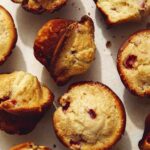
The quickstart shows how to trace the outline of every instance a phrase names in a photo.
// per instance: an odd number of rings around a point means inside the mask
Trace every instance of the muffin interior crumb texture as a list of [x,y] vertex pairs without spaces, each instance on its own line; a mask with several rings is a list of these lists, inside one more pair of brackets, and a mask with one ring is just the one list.
[[73,150],[77,149],[86,150],[92,149],[93,150],[109,148],[120,138],[122,133],[124,129],[124,112],[123,108],[118,101],[114,95],[105,87],[98,84],[93,85],[87,84],[74,86],[65,94],[60,98],[60,102],[61,106],[56,111],[54,115],[54,125],[57,134],[60,138],[67,146]]
[[132,36],[128,42],[120,52],[118,56],[119,58],[119,66],[121,73],[121,74],[122,77],[125,83],[126,81],[129,87],[130,88],[135,91],[140,95],[150,94],[150,30],[146,30],[142,32],[140,32]]
[[109,22],[112,23],[116,23],[130,21],[136,21],[141,20],[142,17],[147,16],[149,15],[150,11],[150,0],[97,0],[97,5],[100,10],[106,15]]
[[0,108],[5,110],[8,111],[10,110],[11,111],[36,109],[40,111],[41,111],[43,105],[49,104],[51,101],[51,94],[49,90],[45,87],[40,85],[40,84],[37,78],[31,74],[20,71],[9,74],[1,74],[0,77]]
[[57,80],[61,82],[65,80],[66,80],[72,76],[80,74],[85,72],[86,71],[87,71],[95,57],[95,49],[96,49],[94,41],[94,29],[92,21],[91,21],[88,19],[81,23],[74,23],[70,25],[68,31],[67,35],[67,39],[64,41],[64,45],[62,47],[61,52],[58,58],[55,59],[57,59],[55,67],[56,68],[54,72],[55,76],[57,76]]

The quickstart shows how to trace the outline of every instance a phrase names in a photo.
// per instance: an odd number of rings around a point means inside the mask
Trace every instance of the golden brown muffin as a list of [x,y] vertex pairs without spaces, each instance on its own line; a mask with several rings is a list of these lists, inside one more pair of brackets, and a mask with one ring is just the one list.
[[45,146],[42,146],[36,145],[32,142],[25,142],[27,143],[20,144],[9,149],[12,150],[51,150],[51,149]]
[[40,113],[44,111],[47,107],[49,107],[53,100],[53,95],[51,91],[47,88],[44,86],[42,86],[36,77],[28,73],[26,73],[22,71],[18,71],[10,74],[1,74],[0,77],[0,101],[1,99],[0,108],[2,110],[4,110],[10,113],[13,113],[18,115],[32,113]]
[[72,150],[105,150],[111,148],[121,137],[124,132],[125,128],[126,120],[126,116],[123,104],[113,91],[104,85],[100,83],[96,82],[83,82],[72,85],[69,89],[59,100],[60,106],[55,112],[53,118],[53,122],[55,131],[58,137],[62,142],[65,145]]
[[150,0],[94,0],[97,6],[102,13],[103,13],[107,20],[108,24],[117,24],[127,22],[134,22],[141,21],[142,18],[149,15],[150,13]]
[[144,132],[143,137],[139,143],[139,146],[140,150],[150,150],[150,114],[149,114],[146,119],[145,122],[145,128]]
[[10,14],[5,8],[0,5],[0,64],[4,63],[9,55],[11,54],[12,50],[15,46],[17,39],[17,33],[13,19]]
[[19,71],[8,74],[0,74],[0,129],[12,134],[25,134],[31,132],[41,118],[44,114],[46,110],[48,110],[51,104],[52,104],[53,98],[54,97],[52,93],[49,89],[44,86],[42,86],[36,77],[28,73],[26,73],[22,71]]
[[117,63],[118,69],[121,79],[126,87],[133,93],[139,96],[150,96],[150,52],[150,30],[144,30],[136,33],[129,37],[127,41],[122,45],[118,53]]
[[66,4],[67,0],[11,0],[16,3],[20,3],[24,9],[33,13],[39,14],[47,11],[51,13],[57,10],[62,7]]
[[80,22],[67,20],[63,19],[59,19],[51,20],[42,27],[38,33],[38,34],[35,41],[34,48],[34,54],[37,59],[43,64],[44,64],[58,85],[63,85],[73,76],[81,74],[87,71],[95,57],[95,53],[96,47],[94,41],[94,28],[93,21],[87,16],[83,16]]

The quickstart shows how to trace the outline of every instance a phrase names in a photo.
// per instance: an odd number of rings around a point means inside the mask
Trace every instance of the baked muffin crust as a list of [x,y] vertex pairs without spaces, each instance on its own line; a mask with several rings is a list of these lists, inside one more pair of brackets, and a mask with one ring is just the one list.
[[25,142],[27,143],[20,144],[9,149],[12,150],[51,150],[51,149],[45,146],[42,146],[36,145],[32,142]]
[[141,96],[149,96],[150,94],[150,52],[149,48],[150,42],[150,30],[143,30],[132,35],[123,45],[120,49],[118,53],[117,64],[119,73],[122,80],[126,87],[135,94]]
[[74,85],[69,88],[68,92],[63,95],[59,100],[60,106],[55,112],[53,118],[54,128],[58,137],[69,149],[76,150],[78,149],[83,150],[90,150],[88,149],[97,150],[102,150],[111,148],[121,137],[125,129],[125,113],[124,108],[121,102],[117,96],[108,88],[100,83],[88,82],[79,83]]
[[149,114],[146,119],[145,122],[145,127],[143,136],[139,143],[139,146],[140,150],[150,150],[150,114]]
[[5,8],[0,5],[0,64],[4,63],[9,55],[11,54],[12,50],[15,46],[17,39],[17,33],[13,19],[10,14]]

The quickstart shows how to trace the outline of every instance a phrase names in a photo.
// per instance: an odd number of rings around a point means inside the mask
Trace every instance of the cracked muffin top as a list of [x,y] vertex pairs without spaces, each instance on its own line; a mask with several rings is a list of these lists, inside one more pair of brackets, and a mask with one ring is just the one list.
[[83,16],[80,22],[62,19],[58,19],[52,20],[45,24],[40,31],[39,31],[34,44],[34,54],[37,59],[43,64],[44,64],[53,77],[57,84],[61,85],[64,84],[73,76],[81,74],[87,71],[93,61],[95,57],[96,45],[95,47],[94,36],[94,27],[92,19],[87,16]]
[[59,139],[68,147],[73,150],[77,150],[78,149],[83,150],[87,150],[91,149],[93,150],[104,149],[108,149],[114,145],[121,137],[124,131],[125,127],[125,113],[124,108],[121,102],[117,96],[107,87],[99,83],[89,82],[82,82],[84,83],[79,83],[72,86],[71,87],[68,92],[63,95],[59,100],[60,106],[55,112],[53,118],[54,128]]
[[109,24],[116,24],[126,22],[130,22],[139,21],[144,17],[149,15],[150,13],[150,0],[93,0],[95,1],[97,6],[100,10],[106,17]]
[[0,74],[0,109],[4,110],[8,112],[18,114],[32,112],[41,112],[52,103],[53,98],[53,94],[52,93],[49,89],[44,86],[42,86],[36,77],[28,73],[26,73],[22,71],[18,71],[8,74]]
[[62,7],[66,4],[67,0],[11,0],[16,3],[20,3],[24,9],[25,9],[31,12],[38,14],[42,13],[46,11],[50,12],[51,13]]
[[36,145],[32,142],[29,142],[21,144],[15,146],[9,149],[12,150],[51,150],[51,149],[45,146],[42,146]]
[[123,45],[119,51],[118,55],[118,59],[117,61],[119,73],[123,82],[126,86],[128,88],[135,94],[141,96],[149,96],[150,94],[150,50],[150,30],[143,30],[132,35]]
[[17,39],[17,33],[13,19],[10,14],[5,8],[0,5],[0,64],[1,64],[5,61],[12,51],[12,50],[15,46]]

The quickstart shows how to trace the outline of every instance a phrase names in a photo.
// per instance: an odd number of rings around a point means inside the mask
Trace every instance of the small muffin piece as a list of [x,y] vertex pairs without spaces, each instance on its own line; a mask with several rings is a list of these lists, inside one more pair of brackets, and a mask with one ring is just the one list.
[[12,150],[51,150],[51,149],[45,146],[42,146],[36,145],[32,142],[25,142],[27,143],[20,144],[9,149]]
[[149,15],[150,13],[150,0],[94,0],[96,4],[99,9],[106,17],[108,24],[117,24],[127,22],[134,22],[141,21],[142,18]]
[[140,150],[150,150],[150,114],[149,114],[146,119],[145,124],[145,128],[144,132],[143,137],[139,143],[139,146]]
[[18,71],[10,74],[1,74],[0,77],[0,109],[4,110],[10,113],[13,113],[18,115],[31,113],[40,113],[44,111],[50,106],[53,100],[53,95],[51,91],[47,88],[44,86],[40,85],[40,83],[36,77],[28,73],[26,73],[22,71]]
[[73,21],[62,19],[52,20],[45,24],[40,31],[39,31],[35,41],[34,48],[34,54],[37,59],[43,64],[44,64],[58,85],[62,85],[64,84],[73,76],[81,74],[87,71],[95,57],[95,53],[96,47],[94,41],[94,28],[93,21],[87,16],[83,16],[80,22]]
[[11,54],[12,50],[15,46],[17,39],[17,33],[13,19],[10,14],[5,8],[0,5],[0,64],[4,63],[9,55]]
[[126,116],[123,104],[113,91],[112,91],[107,87],[97,82],[82,82],[73,85],[69,88],[68,92],[63,95],[59,100],[61,106],[56,110],[54,114],[53,119],[54,128],[58,137],[69,149],[74,150],[102,150],[111,148],[121,137],[124,132],[125,128],[126,120]]
[[51,13],[62,7],[66,4],[67,0],[11,0],[16,3],[20,3],[24,9],[33,13],[39,14],[47,11]]
[[139,96],[150,96],[150,30],[143,30],[134,34],[123,44],[118,53],[117,64],[119,73],[122,80],[126,87],[133,93]]

